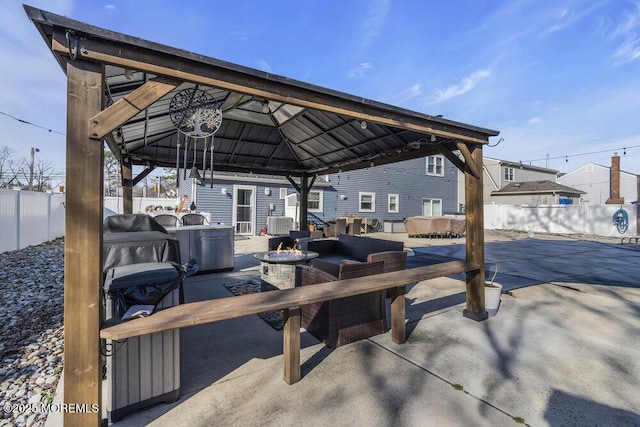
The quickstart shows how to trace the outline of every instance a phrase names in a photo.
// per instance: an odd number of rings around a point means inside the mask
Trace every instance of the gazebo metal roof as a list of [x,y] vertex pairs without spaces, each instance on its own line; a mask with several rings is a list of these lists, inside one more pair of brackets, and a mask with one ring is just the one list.
[[[213,147],[214,169],[261,174],[300,176],[304,171],[310,176],[389,163],[439,153],[449,153],[458,150],[458,142],[486,143],[489,137],[498,135],[497,131],[482,128],[404,109],[222,61],[96,27],[30,7],[25,8],[65,72],[68,56],[101,61],[104,65],[106,106],[125,104],[133,109],[127,113],[128,118],[113,129],[107,129],[105,121],[93,124],[99,138],[106,138],[112,151],[134,165],[173,167],[186,163],[203,169],[210,160],[209,152],[204,156],[204,146]],[[186,89],[195,89],[205,92],[219,105],[223,115],[222,125],[212,138],[185,141],[170,119],[170,105],[176,94]],[[139,99],[149,97],[150,88],[163,94],[149,105]]]

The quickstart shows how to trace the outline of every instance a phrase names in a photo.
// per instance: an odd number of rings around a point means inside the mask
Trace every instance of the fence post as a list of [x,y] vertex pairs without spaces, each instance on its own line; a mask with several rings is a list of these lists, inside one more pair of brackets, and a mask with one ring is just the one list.
[[21,191],[16,191],[16,197],[15,204],[16,208],[15,216],[16,222],[15,226],[16,234],[16,246],[15,250],[21,250],[21,241],[20,243],[21,238],[20,234],[21,218],[20,219],[21,213]]

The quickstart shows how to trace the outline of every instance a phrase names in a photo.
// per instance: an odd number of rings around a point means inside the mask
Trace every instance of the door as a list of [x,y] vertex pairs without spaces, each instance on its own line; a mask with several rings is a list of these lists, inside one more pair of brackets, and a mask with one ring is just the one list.
[[256,211],[255,207],[256,199],[256,186],[233,185],[233,209],[234,211],[233,224],[236,234],[243,235],[254,235],[255,231]]

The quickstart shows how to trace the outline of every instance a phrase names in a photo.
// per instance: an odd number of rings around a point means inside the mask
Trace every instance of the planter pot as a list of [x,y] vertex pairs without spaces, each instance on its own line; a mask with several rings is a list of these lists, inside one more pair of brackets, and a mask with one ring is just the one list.
[[490,282],[486,282],[484,287],[485,293],[485,308],[491,317],[495,314],[498,310],[500,303],[500,297],[502,290],[502,285],[494,282],[492,287],[490,286]]

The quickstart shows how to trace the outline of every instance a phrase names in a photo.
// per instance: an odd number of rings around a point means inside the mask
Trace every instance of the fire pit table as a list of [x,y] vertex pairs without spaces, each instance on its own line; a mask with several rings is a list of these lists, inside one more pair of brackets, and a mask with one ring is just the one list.
[[286,289],[295,287],[295,268],[296,264],[307,263],[312,259],[320,255],[316,252],[306,251],[302,252],[298,251],[269,251],[254,254],[254,257],[261,261],[261,280],[281,289]]

